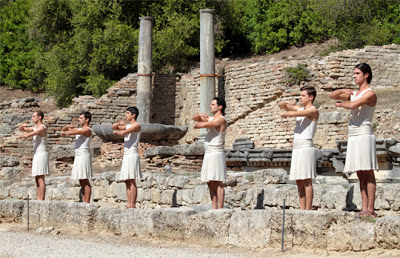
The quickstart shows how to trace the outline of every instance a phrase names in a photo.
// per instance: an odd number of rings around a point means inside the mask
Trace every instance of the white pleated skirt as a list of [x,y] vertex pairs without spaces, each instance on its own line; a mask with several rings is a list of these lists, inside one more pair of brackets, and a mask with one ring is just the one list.
[[49,170],[49,156],[47,151],[38,151],[34,154],[32,164],[32,175],[33,177],[38,176],[46,175],[46,176],[50,175]]
[[76,180],[89,179],[93,176],[92,171],[92,161],[90,151],[87,149],[78,149],[76,150],[75,151],[75,155],[73,167],[71,177],[72,180]]
[[316,155],[314,145],[311,139],[294,139],[293,144],[292,156],[291,161],[290,173],[289,180],[300,180],[316,178],[317,175],[316,170]]
[[140,156],[136,148],[135,149],[134,147],[129,149],[125,148],[124,150],[124,154],[122,163],[121,167],[120,176],[119,180],[123,180],[124,181],[130,179],[138,179],[142,178],[141,170],[140,165]]
[[349,126],[349,135],[347,145],[346,158],[345,163],[344,172],[350,173],[358,171],[367,170],[379,170],[378,166],[376,150],[376,139],[372,129],[370,126],[362,126],[355,128]]
[[219,150],[207,151],[207,149],[204,156],[203,163],[201,173],[201,179],[203,182],[216,181],[227,181],[226,157],[225,150]]

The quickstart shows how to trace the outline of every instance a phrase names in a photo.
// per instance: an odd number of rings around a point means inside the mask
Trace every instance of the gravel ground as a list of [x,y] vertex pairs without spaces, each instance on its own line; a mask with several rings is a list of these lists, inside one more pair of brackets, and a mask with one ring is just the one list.
[[118,236],[87,234],[83,235],[68,233],[61,231],[60,235],[39,234],[34,230],[27,232],[20,229],[13,229],[0,227],[0,257],[101,257],[248,257],[263,256],[261,253],[255,254],[238,253],[237,248],[224,247],[216,248],[206,248],[199,246],[195,247],[191,246],[181,246],[177,243],[171,245],[164,241],[146,241],[135,238],[125,238]]

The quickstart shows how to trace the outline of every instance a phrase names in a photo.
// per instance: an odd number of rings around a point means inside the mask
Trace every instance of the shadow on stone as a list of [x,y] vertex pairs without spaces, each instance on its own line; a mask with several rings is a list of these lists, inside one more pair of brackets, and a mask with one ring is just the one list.
[[170,207],[178,207],[177,200],[177,189],[175,189],[173,194],[172,197],[172,206]]
[[357,205],[353,202],[354,190],[354,184],[353,187],[352,185],[347,193],[346,198],[346,207],[342,210],[347,211],[353,211],[357,209]]
[[264,188],[257,196],[257,203],[255,209],[265,209],[263,204],[264,202]]

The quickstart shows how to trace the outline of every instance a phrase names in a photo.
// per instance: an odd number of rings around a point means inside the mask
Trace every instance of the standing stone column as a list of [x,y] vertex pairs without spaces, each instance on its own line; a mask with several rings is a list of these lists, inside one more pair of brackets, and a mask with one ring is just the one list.
[[[214,35],[214,20],[213,20],[215,11],[212,9],[201,9],[200,12],[200,113],[206,113],[211,115],[209,107],[212,100],[215,96],[215,58]],[[206,130],[201,128],[200,133],[199,141],[204,141]]]
[[151,97],[152,75],[152,24],[155,18],[147,16],[145,17],[140,17],[139,48],[138,55],[138,59],[137,100],[137,107],[139,110],[138,123],[150,123],[151,111]]

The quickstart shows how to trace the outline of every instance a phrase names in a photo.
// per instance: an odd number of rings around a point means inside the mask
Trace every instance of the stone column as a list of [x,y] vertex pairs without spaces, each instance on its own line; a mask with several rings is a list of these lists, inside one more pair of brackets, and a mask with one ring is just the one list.
[[[200,12],[200,113],[206,113],[211,115],[209,107],[212,100],[215,96],[215,58],[214,35],[214,22],[213,20],[215,11],[212,9],[201,9]],[[204,140],[206,130],[201,128],[199,140],[202,141]]]
[[145,17],[140,17],[139,47],[138,56],[138,68],[137,91],[137,107],[139,110],[139,115],[137,121],[140,123],[150,123],[151,111],[151,97],[152,75],[152,24],[155,18],[147,16]]

